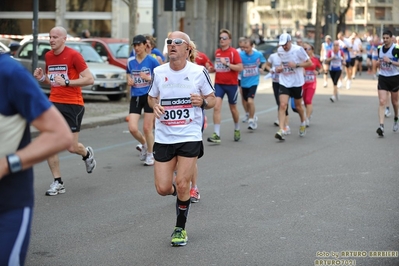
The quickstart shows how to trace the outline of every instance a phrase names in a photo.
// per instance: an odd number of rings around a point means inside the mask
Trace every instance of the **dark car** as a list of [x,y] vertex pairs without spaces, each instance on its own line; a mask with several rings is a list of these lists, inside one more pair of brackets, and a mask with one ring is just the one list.
[[[117,101],[126,95],[126,73],[125,69],[105,63],[95,50],[88,43],[72,41],[68,41],[64,43],[69,47],[76,50],[81,53],[88,67],[94,78],[94,84],[82,87],[82,93],[88,95],[102,95],[107,96],[110,101]],[[32,62],[33,44],[31,39],[22,45],[15,55],[14,58],[20,62],[32,73]],[[47,52],[51,50],[49,42],[45,40],[39,40],[37,48],[38,58],[38,66],[45,70],[45,64],[44,57]],[[45,93],[50,93],[50,86],[45,84],[40,84]]]
[[272,43],[262,43],[264,44],[257,45],[255,48],[265,56],[266,61],[271,54],[276,52],[278,47]]
[[130,51],[130,47],[128,39],[103,38],[91,38],[87,39],[81,39],[81,41],[90,43],[92,47],[96,50],[98,54],[110,64],[126,69],[127,61]]

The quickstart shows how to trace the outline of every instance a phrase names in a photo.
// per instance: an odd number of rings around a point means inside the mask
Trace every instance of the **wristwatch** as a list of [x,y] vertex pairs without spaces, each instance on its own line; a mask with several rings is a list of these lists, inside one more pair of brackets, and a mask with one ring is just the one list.
[[229,64],[231,63],[227,62],[226,65],[228,67],[231,65]]
[[300,67],[299,66],[298,62],[296,65],[296,68]]
[[70,80],[69,79],[65,79],[65,86],[67,86],[68,87],[70,83]]
[[20,159],[18,155],[14,154],[10,154],[6,156],[9,169],[10,173],[16,173],[22,170],[22,164]]
[[204,109],[208,106],[208,101],[207,103],[206,99],[203,99],[203,104],[202,102],[201,108]]

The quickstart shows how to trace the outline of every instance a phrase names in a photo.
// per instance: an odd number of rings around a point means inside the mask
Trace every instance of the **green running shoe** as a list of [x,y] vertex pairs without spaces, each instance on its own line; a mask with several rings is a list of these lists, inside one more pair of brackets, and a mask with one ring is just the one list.
[[188,239],[187,235],[186,230],[183,229],[179,227],[175,227],[175,228],[171,236],[172,237],[171,244],[173,246],[185,246],[187,243]]
[[209,136],[207,140],[208,142],[217,143],[221,143],[221,140],[219,136],[215,133],[213,133],[213,134],[210,138]]
[[240,130],[234,130],[234,141],[236,141],[236,142],[240,140],[241,135],[240,134]]
[[299,136],[301,137],[305,136],[306,132],[306,125],[301,125],[299,131]]

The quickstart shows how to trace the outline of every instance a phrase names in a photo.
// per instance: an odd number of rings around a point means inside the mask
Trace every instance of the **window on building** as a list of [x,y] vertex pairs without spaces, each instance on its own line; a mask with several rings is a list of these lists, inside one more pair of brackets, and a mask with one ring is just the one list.
[[376,7],[375,10],[375,19],[378,20],[384,20],[388,21],[392,20],[392,9],[381,7]]
[[69,11],[82,11],[107,12],[111,12],[112,8],[112,0],[99,1],[95,0],[66,0],[66,10]]
[[[4,12],[5,11],[16,12],[14,11],[25,12],[32,12],[33,8],[33,1],[24,0],[18,1],[5,1],[5,0],[0,2],[0,10]],[[40,0],[39,3],[39,11],[50,11],[54,12],[55,10],[55,4],[56,0]]]
[[355,19],[360,20],[366,19],[365,18],[365,7],[355,7]]

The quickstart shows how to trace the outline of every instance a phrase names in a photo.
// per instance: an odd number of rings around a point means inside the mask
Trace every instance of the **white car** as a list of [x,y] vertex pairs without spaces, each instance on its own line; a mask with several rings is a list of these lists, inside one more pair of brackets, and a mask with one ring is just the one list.
[[[88,86],[82,87],[82,93],[88,95],[106,95],[110,101],[117,101],[126,95],[126,70],[122,68],[111,65],[105,62],[91,46],[89,43],[68,41],[65,44],[69,47],[79,51],[82,55],[85,61],[94,78],[94,84]],[[33,40],[29,40],[23,44],[15,54],[14,58],[19,61],[32,73],[32,66]],[[38,56],[38,66],[45,70],[45,64],[44,57],[45,53],[51,50],[49,42],[45,40],[38,40],[37,52]],[[46,94],[50,94],[50,86],[48,85],[40,84],[43,90]]]

